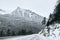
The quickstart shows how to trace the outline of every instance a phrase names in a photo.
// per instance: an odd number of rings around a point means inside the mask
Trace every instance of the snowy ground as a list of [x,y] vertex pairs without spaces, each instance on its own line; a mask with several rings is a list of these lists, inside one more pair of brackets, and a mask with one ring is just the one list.
[[39,39],[44,40],[44,38],[38,34],[34,34],[32,35],[24,36],[12,37],[12,38],[0,39],[1,40],[41,40]]
[[34,34],[32,35],[24,36],[12,37],[12,38],[0,39],[1,40],[47,40],[45,37],[38,34]]
[[39,34],[33,34],[33,35],[21,36],[13,37],[1,39],[0,40],[59,40],[60,38],[60,37],[54,37],[56,38],[50,37],[45,37]]

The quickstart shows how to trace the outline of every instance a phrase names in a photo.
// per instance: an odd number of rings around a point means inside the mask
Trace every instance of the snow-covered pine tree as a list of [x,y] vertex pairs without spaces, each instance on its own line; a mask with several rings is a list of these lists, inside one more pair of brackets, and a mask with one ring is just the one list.
[[46,23],[46,17],[44,17],[42,23],[42,25],[45,25]]
[[46,25],[46,28],[44,29],[43,36],[45,33],[45,36],[49,36],[56,37],[60,35],[60,0],[58,2],[58,4],[54,10],[53,14],[50,14],[48,21]]

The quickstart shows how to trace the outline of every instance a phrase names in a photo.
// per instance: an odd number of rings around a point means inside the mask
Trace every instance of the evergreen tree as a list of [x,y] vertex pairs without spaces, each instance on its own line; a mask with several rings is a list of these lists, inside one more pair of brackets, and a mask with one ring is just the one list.
[[26,30],[23,30],[21,31],[23,36],[24,35],[26,34]]
[[3,31],[1,29],[0,33],[0,37],[4,36],[3,35]]
[[42,25],[45,25],[46,23],[46,18],[45,16],[42,22]]
[[18,35],[21,35],[22,34],[21,31],[18,31]]
[[10,36],[11,32],[10,34],[10,29],[8,29],[7,32],[7,36]]
[[[47,26],[44,31],[46,34],[45,35],[47,34],[48,37],[51,33],[50,32],[52,31],[56,29],[57,26],[53,24],[60,23],[60,0],[59,1],[59,2],[55,9],[54,10],[53,14],[50,14],[49,18],[46,25]],[[55,28],[53,30],[50,29]],[[52,26],[49,26],[50,25]],[[46,32],[45,31],[46,29]],[[54,33],[54,35],[55,35],[55,34]],[[55,26],[56,26],[56,27],[55,27]],[[50,30],[51,30],[51,31],[50,31]]]
[[53,21],[54,16],[52,15],[54,14],[50,14],[49,17],[49,18],[46,25],[48,30],[47,29],[48,33],[50,32],[50,28],[49,25],[51,25]]
[[15,32],[13,30],[12,32],[12,36],[15,36]]
[[32,31],[28,31],[27,34],[33,34],[33,32]]
[[60,3],[58,3],[58,4],[54,10],[53,14],[50,14],[48,21],[46,25],[48,30],[47,30],[49,34],[50,30],[50,27],[48,26],[56,23],[60,23]]
[[46,26],[48,26],[53,22],[51,22],[53,18],[52,15],[54,14],[50,14],[49,17],[48,21],[47,22]]
[[60,23],[60,3],[58,3],[58,4],[54,10],[53,14],[50,15],[47,25],[49,23],[48,27],[50,24],[59,23]]
[[5,32],[2,30],[1,29],[0,34],[1,38],[2,36],[6,36]]
[[56,8],[55,10],[54,17],[55,15],[54,21],[60,23],[60,3],[59,3]]

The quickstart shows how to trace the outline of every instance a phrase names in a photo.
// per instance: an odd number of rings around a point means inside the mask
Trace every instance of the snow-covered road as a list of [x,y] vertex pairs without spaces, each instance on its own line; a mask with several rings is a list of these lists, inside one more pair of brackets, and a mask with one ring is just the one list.
[[0,39],[1,40],[60,40],[60,36],[59,38],[57,37],[54,38],[50,37],[45,37],[39,34],[32,34],[32,35],[20,36],[10,37],[2,39]]
[[21,36],[9,38],[4,39],[0,39],[1,40],[41,40],[39,39],[43,40],[44,38],[38,34],[33,34],[33,35]]

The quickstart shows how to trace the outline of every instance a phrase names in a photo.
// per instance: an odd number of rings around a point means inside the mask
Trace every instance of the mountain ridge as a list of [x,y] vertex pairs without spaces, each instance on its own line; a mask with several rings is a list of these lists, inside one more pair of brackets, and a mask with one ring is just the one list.
[[[43,19],[44,18],[35,13],[29,10],[23,9],[22,11],[21,8],[18,8],[16,9],[10,13],[8,14],[0,15],[0,26],[1,30],[4,30],[7,31],[7,29],[10,29],[12,32],[14,28],[14,30],[17,34],[17,31],[24,29],[24,30],[29,31],[31,30],[33,33],[37,33],[45,26],[42,26],[42,23],[41,23]],[[5,29],[3,29],[3,28],[4,28]]]

